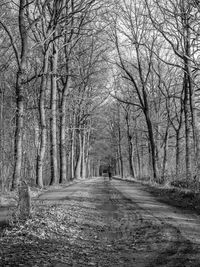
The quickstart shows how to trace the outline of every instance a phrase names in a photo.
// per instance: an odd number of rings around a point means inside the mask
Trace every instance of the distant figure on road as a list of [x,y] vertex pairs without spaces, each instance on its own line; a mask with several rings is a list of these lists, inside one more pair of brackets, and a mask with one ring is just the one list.
[[108,174],[109,178],[109,180],[112,180],[112,174],[110,170],[109,170]]

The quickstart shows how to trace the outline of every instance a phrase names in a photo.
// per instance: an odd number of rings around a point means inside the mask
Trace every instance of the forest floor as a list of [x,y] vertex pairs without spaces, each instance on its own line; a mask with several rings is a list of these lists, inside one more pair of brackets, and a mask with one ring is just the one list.
[[[102,178],[97,178],[74,184],[69,187],[53,189],[43,194],[33,202],[32,217],[25,223],[17,222],[14,217],[10,225],[1,229],[0,236],[0,266],[11,266],[15,267],[22,266],[43,266],[62,267],[66,266],[82,267],[86,266],[129,267],[148,267],[165,266],[169,267],[200,266],[200,217],[193,211],[179,208],[166,204],[166,202],[173,204],[169,191],[158,191],[144,185],[116,180],[109,181]],[[179,202],[180,198],[175,198],[174,202]]]

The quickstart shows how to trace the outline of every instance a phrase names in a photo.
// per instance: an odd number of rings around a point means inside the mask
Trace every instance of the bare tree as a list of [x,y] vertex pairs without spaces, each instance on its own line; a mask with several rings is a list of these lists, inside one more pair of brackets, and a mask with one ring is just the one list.
[[[194,6],[191,2],[179,1],[163,1],[162,3],[156,0],[152,1],[145,0],[148,9],[148,13],[151,20],[155,28],[169,44],[177,60],[174,64],[178,67],[182,69],[183,81],[183,85],[184,97],[183,106],[185,121],[185,153],[186,175],[189,180],[192,174],[191,165],[191,157],[190,132],[191,124],[193,130],[194,152],[196,160],[197,170],[198,166],[199,151],[197,143],[199,138],[199,130],[197,127],[198,121],[198,117],[194,111],[195,99],[194,83],[192,77],[192,63],[196,48],[195,47],[195,43],[197,39],[197,35],[195,33],[194,35],[195,27],[192,26],[195,25],[194,18],[193,14],[195,13]],[[191,119],[192,123],[189,123]]]
[[[120,17],[118,16],[114,21],[114,32],[113,30],[114,40],[119,58],[119,62],[117,62],[118,67],[122,70],[123,76],[133,87],[137,96],[138,102],[125,101],[125,103],[129,103],[136,106],[140,107],[144,114],[148,131],[149,139],[151,150],[152,169],[153,173],[154,180],[157,180],[156,157],[155,141],[154,136],[153,126],[151,120],[149,103],[148,98],[148,80],[152,69],[153,55],[153,48],[155,43],[156,37],[152,35],[151,39],[149,35],[149,30],[146,26],[148,25],[146,17],[144,15],[146,11],[143,3],[137,5],[135,1],[130,3],[127,1],[123,1],[121,5],[117,8],[120,10]],[[133,61],[131,63],[128,59],[129,56],[124,51],[125,48],[121,36],[123,36],[127,40],[129,52],[132,57],[133,57]],[[150,49],[145,47],[143,43],[149,44]]]
[[17,185],[18,185],[21,178],[21,172],[23,152],[22,148],[23,128],[24,106],[24,86],[23,84],[26,79],[26,62],[28,54],[28,30],[26,22],[26,14],[27,4],[25,0],[20,0],[19,3],[18,23],[21,44],[20,55],[17,49],[13,42],[11,33],[7,32],[10,36],[14,51],[15,51],[18,68],[16,79],[16,119],[15,142],[15,161],[13,177],[12,184],[12,189],[16,189]]

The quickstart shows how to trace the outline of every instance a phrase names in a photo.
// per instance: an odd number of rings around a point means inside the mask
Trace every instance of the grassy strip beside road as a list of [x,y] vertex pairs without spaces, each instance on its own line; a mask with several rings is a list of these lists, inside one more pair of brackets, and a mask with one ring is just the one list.
[[[1,192],[0,201],[0,228],[5,226],[5,225],[9,224],[9,221],[13,221],[13,217],[14,218],[16,219],[16,215],[18,202],[18,194],[17,190],[15,191],[10,191],[2,193]],[[44,194],[54,191],[64,189],[68,187],[84,181],[86,180],[84,180],[78,179],[73,181],[67,182],[64,184],[59,185],[47,186],[41,189],[39,188],[34,187],[30,187],[30,194],[31,198],[33,201]]]

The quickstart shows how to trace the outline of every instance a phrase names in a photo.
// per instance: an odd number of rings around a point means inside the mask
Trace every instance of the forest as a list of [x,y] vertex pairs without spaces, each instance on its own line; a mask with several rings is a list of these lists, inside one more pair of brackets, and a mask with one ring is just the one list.
[[99,176],[101,166],[110,165],[114,175],[126,178],[131,177],[158,183],[182,186],[195,190],[199,189],[200,169],[200,53],[200,2],[196,0],[74,0],[0,0],[0,181],[1,191],[15,190],[21,181],[25,181],[31,186],[42,188],[49,185],[61,184],[76,179]]

